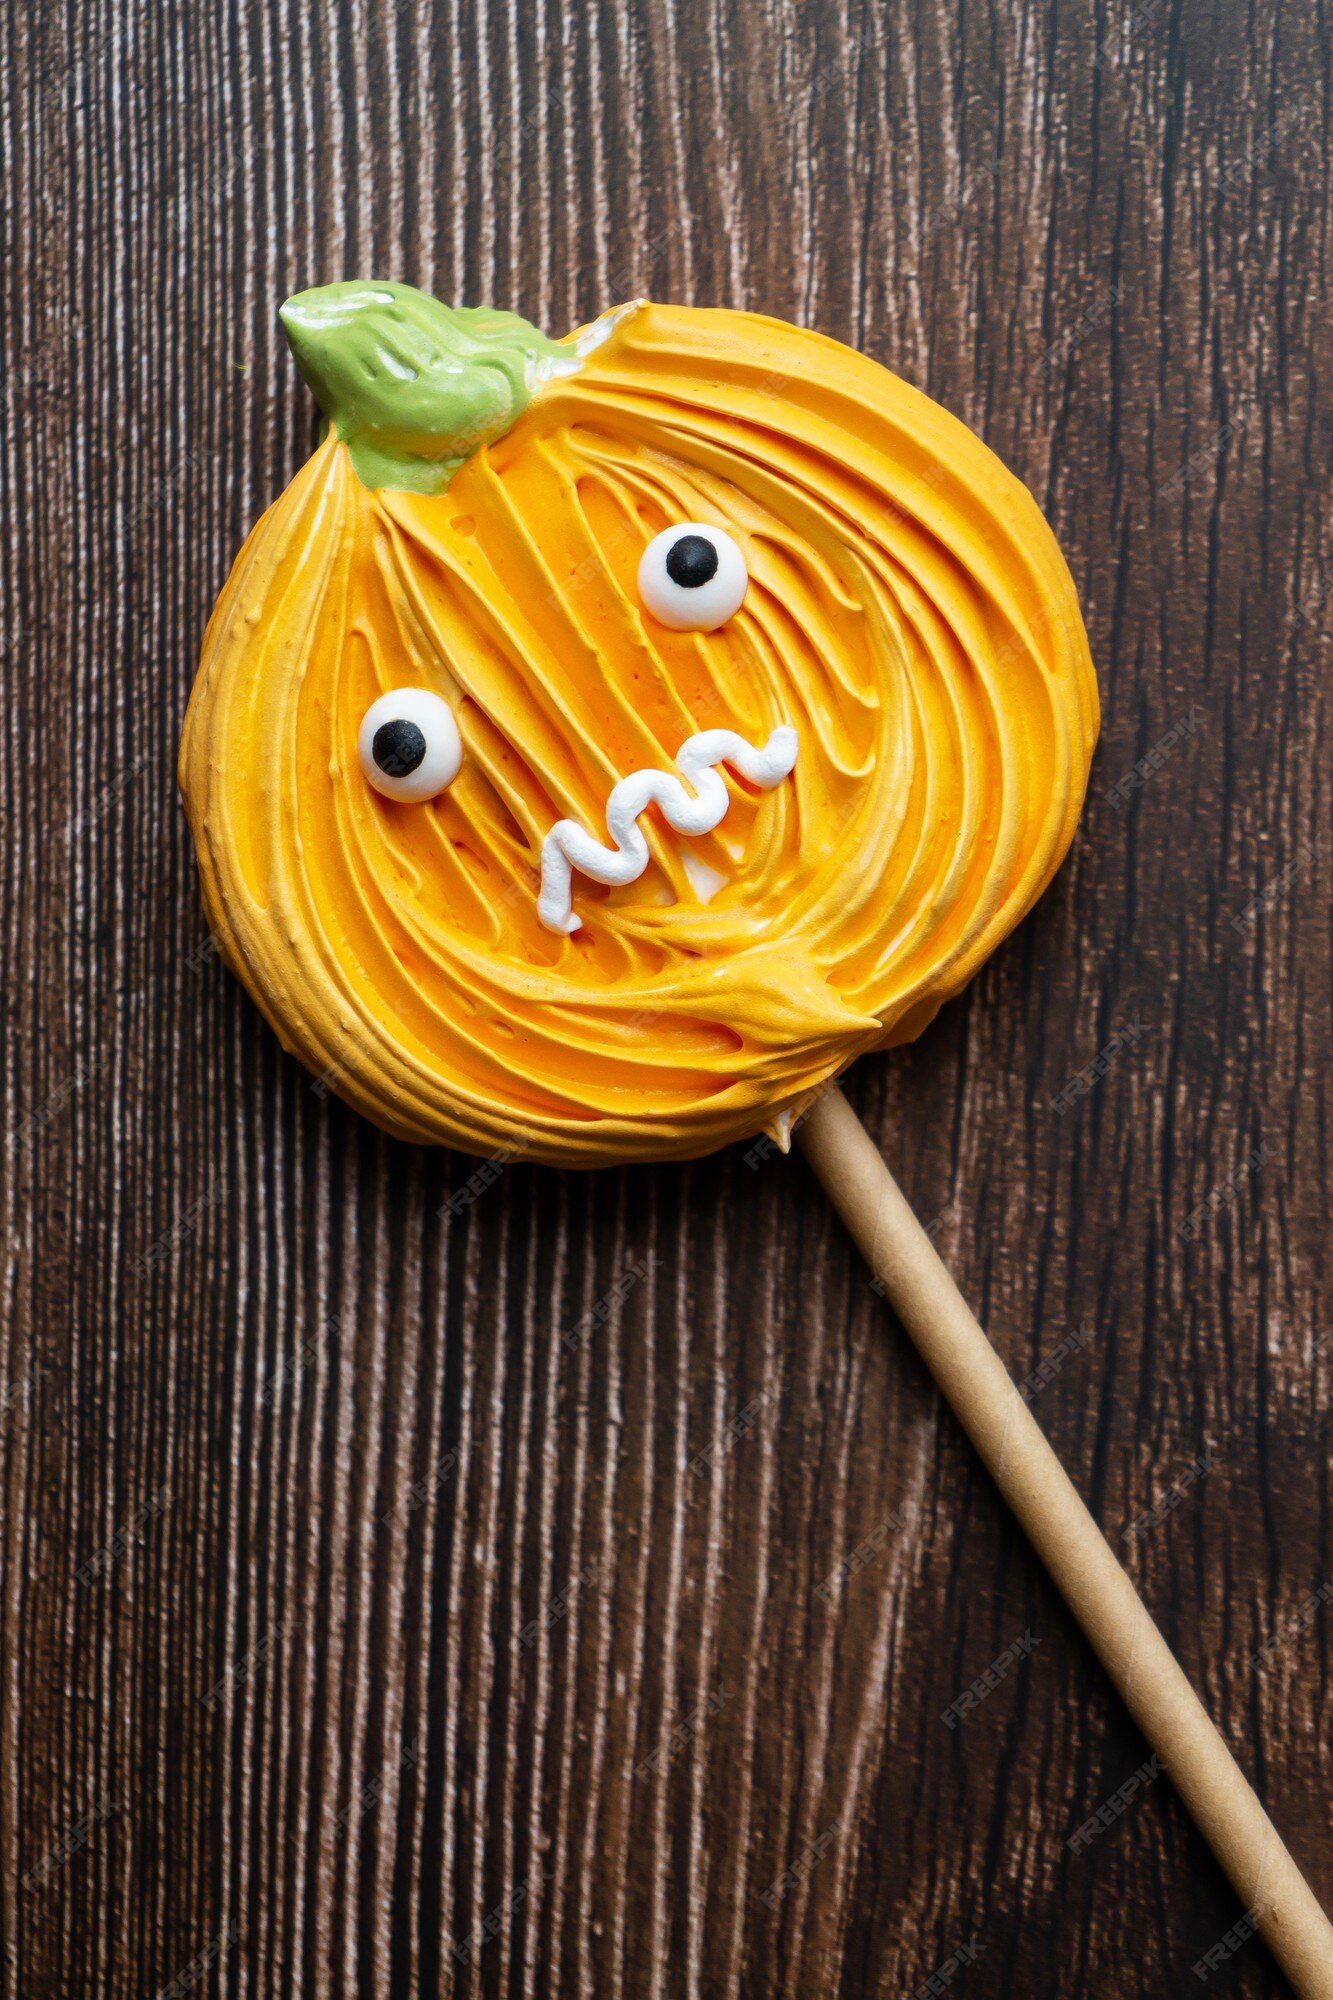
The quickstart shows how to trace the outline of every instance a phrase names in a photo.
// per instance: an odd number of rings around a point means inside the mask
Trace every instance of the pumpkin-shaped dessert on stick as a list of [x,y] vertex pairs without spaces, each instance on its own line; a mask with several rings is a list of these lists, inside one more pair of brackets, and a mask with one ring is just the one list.
[[224,954],[285,1043],[355,1108],[402,1138],[579,1167],[697,1155],[767,1129],[785,1147],[793,1130],[959,1417],[1299,1994],[1333,1996],[1333,1930],[834,1081],[858,1054],[915,1037],[1034,904],[1071,844],[1098,726],[1095,680],[1072,584],[1051,532],[1024,487],[956,420],[873,362],[815,333],[747,314],[630,302],[557,342],[508,312],[450,309],[403,285],[369,281],[327,286],[287,301],[282,323],[328,423],[317,452],[253,529],[212,616],[185,728],[180,769],[209,918]]

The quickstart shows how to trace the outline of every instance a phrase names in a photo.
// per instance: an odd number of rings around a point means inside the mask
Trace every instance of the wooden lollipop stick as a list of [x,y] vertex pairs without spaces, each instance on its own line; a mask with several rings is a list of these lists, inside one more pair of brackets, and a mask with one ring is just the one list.
[[861,1123],[836,1087],[818,1100],[800,1127],[801,1147],[945,1396],[1173,1783],[1301,2000],[1333,2000],[1333,1928],[974,1316],[962,1298]]

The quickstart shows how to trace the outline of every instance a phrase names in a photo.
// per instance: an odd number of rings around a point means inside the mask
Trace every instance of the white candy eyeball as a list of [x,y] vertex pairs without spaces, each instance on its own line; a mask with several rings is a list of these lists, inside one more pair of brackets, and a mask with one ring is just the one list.
[[358,755],[365,777],[378,792],[398,802],[419,803],[433,798],[453,781],[461,765],[462,751],[459,732],[451,709],[437,694],[420,688],[401,688],[382,695],[367,709],[358,733]]
[[711,631],[722,625],[738,610],[746,594],[749,573],[738,543],[725,530],[699,523],[681,523],[661,531],[648,543],[638,566],[638,590],[644,606],[659,622],[676,631]]

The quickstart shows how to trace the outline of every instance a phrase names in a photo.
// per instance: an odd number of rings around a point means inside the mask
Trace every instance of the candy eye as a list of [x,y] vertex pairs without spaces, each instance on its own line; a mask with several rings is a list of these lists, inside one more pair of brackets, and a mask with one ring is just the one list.
[[646,546],[638,568],[638,590],[645,608],[662,624],[681,631],[712,631],[724,623],[740,608],[748,586],[748,571],[739,546],[726,531],[700,523],[683,523],[662,530]]
[[450,785],[460,769],[462,750],[457,724],[448,705],[437,695],[421,688],[403,688],[381,695],[367,710],[358,732],[358,753],[363,773],[376,791],[398,802],[425,802]]

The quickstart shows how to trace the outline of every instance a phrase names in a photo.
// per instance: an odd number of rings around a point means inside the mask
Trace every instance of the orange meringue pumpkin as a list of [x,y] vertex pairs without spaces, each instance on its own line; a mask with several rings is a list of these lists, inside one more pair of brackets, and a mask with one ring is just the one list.
[[[1098,725],[1094,674],[1071,580],[1053,536],[1027,491],[963,425],[877,364],[821,335],[747,313],[634,303],[555,343],[510,314],[453,312],[405,286],[365,281],[299,295],[283,311],[298,359],[329,420],[325,441],[251,532],[212,615],[184,731],[179,770],[210,922],[225,956],[287,1046],[359,1111],[402,1138],[580,1166],[700,1154],[765,1127],[782,1136],[809,1095],[863,1051],[915,1037],[1032,905],[1070,846]],[[572,823],[563,930],[555,927],[557,824]],[[795,755],[747,777],[737,745],[792,744]],[[576,859],[592,842],[614,863],[599,882]],[[675,761],[694,737],[705,771]]]

